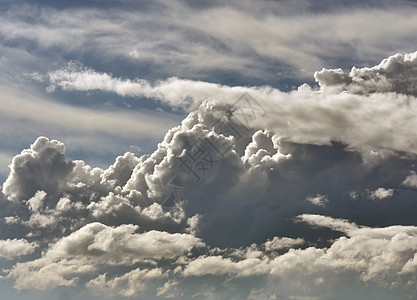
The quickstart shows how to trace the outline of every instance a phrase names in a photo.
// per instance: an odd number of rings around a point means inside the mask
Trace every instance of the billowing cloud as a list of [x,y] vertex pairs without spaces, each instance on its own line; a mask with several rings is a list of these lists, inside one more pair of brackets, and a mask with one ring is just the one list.
[[[336,280],[347,281],[354,273],[361,281],[394,287],[400,285],[407,286],[413,289],[416,278],[414,273],[415,263],[414,254],[416,250],[416,226],[394,226],[384,228],[363,228],[350,233],[349,237],[342,237],[333,242],[329,248],[322,248],[310,247],[302,249],[293,249],[281,255],[274,253],[268,254],[262,251],[261,244],[255,251],[251,250],[255,255],[235,259],[219,256],[208,256],[200,257],[188,263],[184,271],[185,276],[223,275],[227,274],[233,278],[239,277],[267,275],[274,284],[268,288],[273,289],[277,295],[291,295],[297,299],[308,296],[318,300],[320,294],[331,292],[331,289],[344,284]],[[342,221],[323,216],[316,216],[322,220],[328,220],[327,224],[321,222],[321,226],[328,226],[332,227]]]
[[[285,93],[270,87],[233,87],[204,82],[172,78],[162,82],[151,83],[142,79],[122,80],[103,73],[98,73],[90,69],[71,64],[66,68],[50,73],[51,87],[58,86],[68,90],[101,90],[122,95],[153,97],[174,107],[192,109],[204,101],[212,99],[218,104],[232,105],[236,110],[243,106],[246,110],[254,106],[262,107],[262,111],[253,109],[250,113],[250,127],[257,129],[267,129],[275,133],[280,140],[320,145],[327,145],[332,142],[341,142],[362,152],[369,161],[394,154],[399,151],[416,154],[415,147],[416,133],[411,129],[417,126],[417,118],[414,113],[416,102],[409,99],[415,95],[415,78],[407,73],[413,74],[416,54],[412,53],[405,55],[398,54],[390,57],[377,66],[369,69],[370,74],[382,74],[390,79],[389,90],[369,90],[367,83],[356,85],[354,91],[343,92],[338,81],[342,71],[324,70],[316,73],[316,79],[323,87],[319,90],[313,90],[307,85],[300,86],[297,91]],[[237,113],[233,117],[247,124],[248,118]],[[242,102],[239,97],[246,93],[251,97]],[[400,83],[407,88],[400,89]],[[358,73],[360,69],[353,69]],[[248,105],[248,100],[252,106]]]
[[354,94],[384,93],[393,92],[410,95],[417,95],[416,87],[417,83],[417,79],[416,75],[417,69],[417,52],[403,55],[397,54],[388,58],[383,60],[379,65],[372,67],[359,68],[353,67],[349,74],[344,73],[342,69],[324,69],[314,74],[316,80],[323,89],[335,89],[337,92],[348,91]]
[[417,188],[417,175],[414,171],[410,171],[410,174],[406,177],[402,183],[402,185],[413,188]]
[[[21,154],[14,157],[11,166],[11,172],[3,187],[3,192],[9,199],[14,201],[27,200],[36,194],[34,192],[46,190],[47,193],[55,193],[62,189],[68,182],[68,176],[75,166],[73,162],[66,162],[64,154],[65,150],[63,143],[54,140],[50,141],[43,137],[36,140],[30,149],[24,150]],[[30,206],[32,208],[38,208],[40,200],[32,199],[33,203],[38,202]]]
[[124,224],[114,228],[98,223],[90,223],[77,231],[59,241],[51,247],[46,255],[54,257],[79,256],[94,256],[101,257],[108,261],[113,259],[144,258],[173,258],[181,255],[195,247],[204,245],[199,239],[192,235],[176,233],[172,234],[166,232],[154,231],[150,231],[140,234],[134,233],[140,227],[129,224]]
[[394,195],[394,190],[392,189],[386,189],[381,187],[375,190],[370,192],[370,198],[374,200],[379,200],[391,197]]
[[0,257],[3,257],[7,259],[10,259],[30,254],[34,252],[35,250],[39,245],[33,242],[31,243],[24,239],[18,239],[14,239],[0,240]]
[[163,278],[167,276],[167,274],[164,274],[162,269],[156,268],[150,270],[146,269],[142,270],[138,268],[127,273],[122,276],[114,278],[110,280],[106,280],[106,274],[101,275],[96,278],[89,281],[86,285],[88,288],[92,290],[93,294],[104,295],[122,295],[127,297],[138,296],[142,292],[147,290],[152,283],[157,279]]
[[[369,89],[369,83],[341,90],[328,87],[339,86],[338,71],[320,72],[326,79],[319,90],[304,85],[288,94],[269,87],[233,87],[175,78],[162,82],[122,79],[74,65],[49,74],[52,85],[67,90],[100,90],[124,95],[149,97],[176,107],[192,110],[180,125],[169,130],[154,152],[140,157],[128,152],[116,158],[114,164],[105,169],[91,167],[81,160],[67,160],[64,143],[41,136],[27,149],[13,158],[9,176],[2,187],[0,203],[3,207],[1,223],[11,230],[0,233],[5,244],[19,244],[28,260],[20,261],[18,256],[4,256],[11,259],[11,265],[3,271],[5,277],[13,281],[16,289],[50,290],[59,287],[85,287],[93,296],[196,297],[195,286],[201,286],[200,296],[206,292],[214,298],[227,298],[226,288],[231,281],[240,289],[239,297],[248,297],[263,288],[276,297],[300,299],[307,296],[313,299],[331,298],[344,283],[394,288],[415,293],[417,237],[414,212],[417,207],[413,187],[416,136],[412,129],[417,123],[415,113],[415,95],[410,86],[400,91],[396,86],[401,68],[388,67],[398,55],[377,67],[374,75],[383,70],[392,90],[382,92]],[[407,65],[410,54],[402,62]],[[376,201],[391,198],[396,201]]]
[[[201,247],[205,244],[193,235],[176,233],[171,234],[166,232],[150,231],[141,234],[136,232],[139,226],[126,224],[115,227],[110,227],[100,223],[90,223],[55,243],[38,259],[31,261],[16,264],[9,272],[8,277],[15,278],[15,288],[20,289],[37,289],[41,290],[50,289],[60,286],[72,286],[77,283],[79,275],[88,274],[99,269],[104,265],[133,265],[138,262],[147,259],[173,259],[186,253],[195,247]],[[105,289],[106,285],[118,285],[115,283],[126,280],[130,282],[142,274],[145,278],[162,277],[160,270],[155,269],[142,271],[138,269],[124,275],[119,279],[113,279],[99,289]],[[2,242],[11,248],[14,246],[20,255],[31,253],[26,249],[21,246],[33,247],[34,245],[15,240],[11,241]],[[104,274],[86,284],[96,286],[106,279]],[[126,291],[121,294],[130,293]]]
[[325,207],[327,202],[328,202],[328,199],[326,195],[317,194],[315,197],[309,196],[305,199],[314,205],[318,206]]

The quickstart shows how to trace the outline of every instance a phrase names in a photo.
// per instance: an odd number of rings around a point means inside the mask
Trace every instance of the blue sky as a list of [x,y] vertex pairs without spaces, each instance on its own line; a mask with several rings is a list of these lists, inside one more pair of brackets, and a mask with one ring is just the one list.
[[1,1],[0,6],[0,224],[0,299],[279,299],[408,299],[416,296],[417,264],[416,190],[417,60],[415,36],[417,29],[417,5],[415,1],[227,1],[37,1]]

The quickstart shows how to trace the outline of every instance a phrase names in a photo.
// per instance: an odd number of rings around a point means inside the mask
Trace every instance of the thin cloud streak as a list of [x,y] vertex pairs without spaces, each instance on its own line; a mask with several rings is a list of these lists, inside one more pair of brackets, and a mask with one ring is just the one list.
[[2,105],[0,108],[0,114],[4,114],[9,118],[21,119],[46,126],[53,126],[67,130],[69,129],[87,132],[100,132],[120,136],[129,137],[136,136],[138,137],[161,138],[167,130],[179,122],[165,114],[154,112],[147,113],[143,112],[115,111],[100,111],[84,108],[79,108],[42,99],[38,96],[25,94],[21,94],[17,91],[3,86],[1,88],[3,92],[1,97]]
[[[298,4],[300,13],[293,9],[291,15],[279,15],[273,5],[267,14],[236,6],[223,7],[217,6],[207,9],[198,10],[187,6],[177,0],[166,4],[157,3],[158,8],[147,11],[136,11],[96,9],[69,9],[61,11],[49,8],[36,9],[34,14],[32,6],[23,6],[28,16],[32,15],[35,20],[42,19],[43,23],[30,21],[15,9],[8,11],[0,29],[0,35],[5,39],[11,41],[33,41],[43,50],[59,47],[64,53],[72,53],[89,51],[112,58],[121,56],[133,61],[150,62],[160,66],[168,76],[178,74],[183,77],[187,74],[203,74],[207,71],[230,70],[238,72],[242,75],[270,79],[277,75],[266,70],[263,60],[290,67],[291,71],[280,76],[311,78],[312,73],[324,66],[331,67],[331,61],[347,59],[351,62],[365,60],[372,63],[394,51],[411,51],[413,45],[409,43],[417,29],[417,12],[413,6],[407,6],[354,9],[346,9],[336,10],[332,15],[303,11],[303,4]],[[261,1],[260,7],[271,5]],[[133,51],[138,54],[135,58],[130,55]]]

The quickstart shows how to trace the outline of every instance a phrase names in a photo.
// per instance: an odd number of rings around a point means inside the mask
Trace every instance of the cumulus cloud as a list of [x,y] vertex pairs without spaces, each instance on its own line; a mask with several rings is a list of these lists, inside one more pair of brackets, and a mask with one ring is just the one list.
[[381,187],[373,191],[371,191],[369,197],[374,200],[380,200],[392,197],[394,194],[394,190],[392,189],[386,189]]
[[[117,227],[112,227],[99,223],[90,223],[58,241],[49,247],[42,257],[32,261],[18,263],[9,271],[8,278],[15,278],[15,288],[20,289],[36,289],[43,290],[50,289],[60,286],[72,286],[76,284],[80,275],[90,274],[104,265],[131,265],[147,259],[173,259],[189,252],[192,248],[205,246],[203,242],[198,238],[190,234],[170,233],[152,230],[142,233],[135,233],[139,226],[124,224]],[[120,292],[125,295],[131,294],[145,285],[135,280],[141,277],[150,279],[158,277],[163,277],[160,269],[142,270],[136,269],[106,283],[104,274],[90,281],[86,286],[99,287],[104,291],[106,287],[115,288],[115,294],[119,285],[124,286],[126,282],[133,285],[127,290]],[[22,249],[21,241],[5,241],[6,246],[15,247],[20,255],[32,253],[28,250]],[[26,242],[24,246],[35,246]]]
[[101,275],[96,278],[91,280],[86,284],[87,288],[92,290],[93,294],[110,295],[116,295],[114,296],[122,295],[128,297],[139,294],[147,290],[152,283],[157,279],[163,278],[167,276],[167,274],[164,274],[162,269],[156,268],[150,270],[146,269],[142,270],[138,268],[127,273],[122,276],[113,278],[109,280],[106,279],[106,274]]
[[[154,152],[140,157],[128,152],[118,157],[107,169],[93,168],[80,161],[67,161],[63,143],[42,137],[13,158],[10,174],[1,190],[2,222],[21,238],[31,238],[43,250],[30,260],[16,263],[5,272],[18,289],[52,289],[59,286],[86,286],[95,295],[149,295],[188,297],[193,295],[187,284],[206,280],[207,288],[221,280],[240,282],[257,279],[277,297],[306,297],[311,289],[314,298],[329,293],[343,281],[375,284],[384,287],[410,287],[416,282],[415,256],[417,231],[414,226],[388,225],[414,222],[416,205],[410,201],[412,179],[403,178],[415,162],[415,136],[411,129],[417,119],[412,112],[416,104],[414,95],[408,88],[405,95],[394,89],[387,93],[329,89],[324,86],[317,91],[303,84],[297,91],[285,93],[269,87],[233,87],[176,79],[155,83],[120,79],[88,68],[71,65],[50,75],[54,87],[79,90],[97,89],[126,95],[156,98],[175,107],[189,108],[198,104],[198,109],[191,111],[180,125],[169,130]],[[341,74],[328,71],[326,83],[339,82]],[[396,198],[396,207],[387,207],[385,202],[373,199]],[[316,214],[325,207],[327,216]],[[397,68],[385,68],[395,73]]]
[[141,234],[135,233],[140,227],[129,224],[124,224],[113,228],[100,223],[89,223],[77,231],[59,241],[50,248],[47,255],[55,257],[78,256],[92,256],[103,257],[105,260],[133,258],[173,258],[181,255],[195,247],[200,247],[204,245],[201,240],[192,235],[177,233],[170,234],[170,233],[152,230]]
[[[42,193],[55,193],[64,188],[68,181],[68,176],[74,167],[74,163],[65,161],[65,150],[64,146],[61,142],[54,140],[50,141],[46,137],[41,137],[36,140],[34,144],[31,145],[30,149],[24,150],[21,154],[14,157],[11,166],[11,171],[9,176],[3,186],[3,192],[6,197],[13,201],[28,200],[35,195],[36,191],[45,191]],[[37,204],[30,207],[39,208]],[[40,202],[34,198],[33,202]]]
[[325,207],[327,202],[328,202],[328,199],[326,195],[317,194],[315,197],[309,196],[305,199],[314,205],[318,206]]
[[[333,293],[332,288],[336,288],[354,274],[363,282],[374,283],[384,286],[394,287],[399,285],[412,287],[416,279],[414,272],[415,264],[414,254],[416,250],[416,226],[393,226],[384,228],[362,228],[350,233],[349,237],[341,237],[334,241],[329,248],[322,248],[310,247],[303,249],[292,249],[282,255],[268,254],[261,252],[255,257],[247,257],[236,260],[221,256],[205,256],[197,258],[188,263],[184,270],[184,276],[227,275],[233,277],[260,276],[267,275],[273,284],[272,288],[276,295],[290,295],[296,298],[310,296],[317,300],[322,293]],[[326,220],[334,224],[342,221],[324,216],[317,216],[322,220]],[[322,223],[325,227],[330,225]],[[336,282],[339,278],[342,282]]]
[[18,257],[28,255],[34,252],[37,247],[39,246],[37,243],[33,242],[28,242],[27,240],[23,239],[18,239],[14,239],[0,240],[0,256],[8,259],[12,259]]
[[414,171],[410,171],[410,174],[406,177],[402,183],[402,185],[413,188],[417,188],[417,175]]
[[[383,74],[392,81],[394,88],[380,91],[368,88],[368,84],[356,85],[354,90],[333,89],[329,87],[339,87],[339,77],[343,77],[341,71],[325,70],[316,73],[316,79],[321,85],[321,90],[314,90],[305,84],[296,91],[285,93],[271,87],[232,87],[211,83],[173,78],[153,83],[143,79],[125,80],[72,63],[68,67],[49,73],[51,89],[58,87],[68,90],[99,90],[116,93],[122,96],[150,97],[177,108],[194,109],[205,100],[212,100],[219,104],[231,105],[234,110],[244,109],[246,115],[249,107],[251,117],[249,126],[254,129],[266,129],[279,135],[279,139],[300,143],[327,145],[333,141],[345,143],[356,150],[360,150],[369,161],[395,154],[398,151],[415,154],[415,132],[411,129],[416,127],[417,119],[413,111],[415,111],[416,101],[410,101],[410,97],[415,96],[415,85],[412,76],[417,55],[413,53],[405,55],[397,54],[386,59],[379,65],[369,69],[354,69],[356,73]],[[249,95],[251,104],[239,102],[241,96],[246,93]],[[242,122],[241,112],[236,112],[233,118]],[[256,110],[254,105],[258,105],[263,111]],[[400,82],[408,88],[400,89]],[[248,121],[247,115],[243,121]]]
[[344,73],[342,69],[324,69],[314,74],[316,80],[323,89],[334,89],[338,92],[347,91],[356,94],[384,93],[393,92],[409,95],[417,95],[416,87],[417,85],[417,79],[416,75],[417,69],[417,52],[403,55],[399,53],[383,60],[379,65],[372,67],[359,68],[353,67],[349,74]]
[[44,200],[47,195],[47,193],[43,191],[38,191],[34,196],[27,201],[27,204],[30,209],[31,210],[36,212],[37,211],[42,207],[43,203]]
[[51,260],[50,258],[41,258],[22,263],[16,263],[6,277],[14,279],[14,287],[18,290],[22,290],[26,289],[33,290],[51,290],[59,286],[75,286],[79,280],[79,276],[85,274],[89,274],[95,271],[96,267],[88,262],[85,258],[69,259],[65,259],[58,261]]
[[306,242],[301,238],[296,238],[296,239],[285,237],[281,238],[277,237],[275,237],[270,241],[264,242],[265,250],[270,251],[272,251],[282,249],[286,249],[293,248],[293,247],[302,245]]

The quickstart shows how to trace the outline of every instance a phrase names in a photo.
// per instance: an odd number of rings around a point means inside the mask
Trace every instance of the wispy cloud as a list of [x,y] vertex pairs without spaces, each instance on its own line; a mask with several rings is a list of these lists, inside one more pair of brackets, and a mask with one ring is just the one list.
[[[3,19],[0,34],[5,39],[11,41],[34,41],[40,49],[50,49],[57,46],[65,53],[82,53],[86,51],[93,52],[100,56],[114,59],[121,56],[131,60],[147,61],[157,65],[169,76],[176,75],[186,77],[207,71],[228,70],[239,72],[241,76],[270,79],[290,65],[289,72],[281,74],[281,78],[295,77],[311,78],[312,73],[323,66],[330,67],[344,59],[351,63],[361,61],[372,63],[393,51],[410,51],[413,45],[409,43],[417,29],[417,10],[412,6],[404,4],[393,7],[383,3],[379,8],[365,8],[360,9],[335,8],[331,15],[324,13],[312,13],[305,9],[305,3],[285,4],[260,1],[257,11],[248,5],[232,4],[228,6],[215,5],[204,9],[193,8],[179,1],[175,1],[168,3],[159,3],[152,8],[142,11],[138,11],[74,8],[60,11],[50,8],[33,9],[30,5],[8,11]],[[275,74],[268,70],[271,60],[278,66]]]
[[167,129],[178,123],[175,118],[171,118],[166,114],[155,111],[141,112],[131,112],[127,110],[112,111],[98,110],[77,107],[63,104],[49,100],[45,100],[43,97],[19,92],[14,89],[2,86],[0,113],[5,115],[9,118],[21,119],[44,126],[52,126],[66,130],[74,130],[86,132],[100,132],[123,137],[130,136],[155,138],[156,137],[162,137]]

